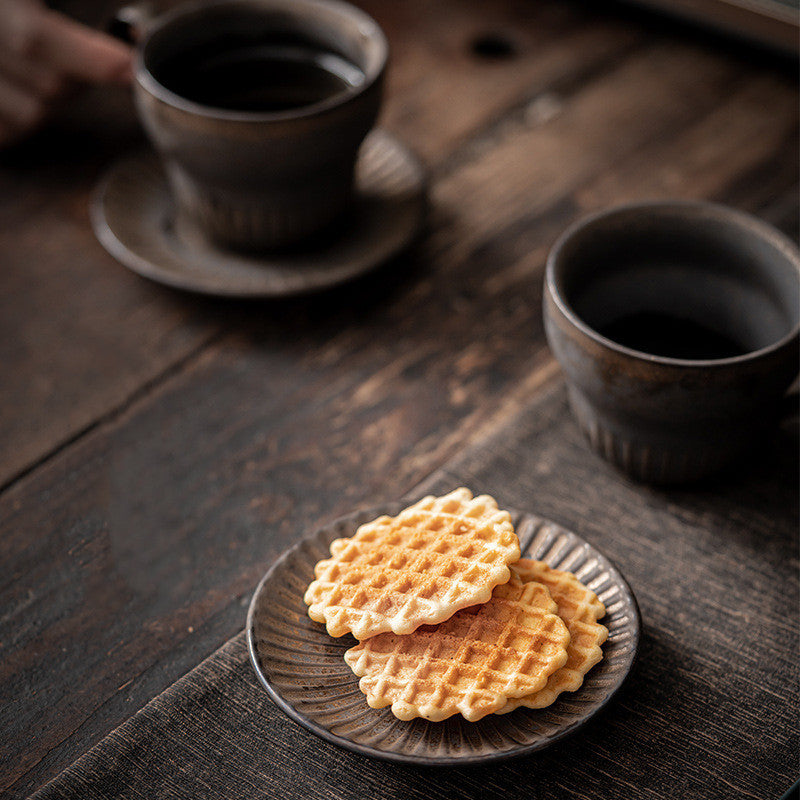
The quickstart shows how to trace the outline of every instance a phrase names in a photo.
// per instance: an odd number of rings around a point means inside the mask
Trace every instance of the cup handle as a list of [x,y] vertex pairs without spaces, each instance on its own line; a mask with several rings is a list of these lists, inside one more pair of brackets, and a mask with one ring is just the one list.
[[133,46],[140,41],[145,31],[156,15],[153,3],[147,0],[123,6],[116,11],[109,20],[106,26],[107,33]]

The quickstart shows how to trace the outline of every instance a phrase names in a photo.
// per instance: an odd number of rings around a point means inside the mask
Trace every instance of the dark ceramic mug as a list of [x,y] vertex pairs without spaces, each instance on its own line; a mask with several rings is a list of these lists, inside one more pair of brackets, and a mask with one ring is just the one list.
[[546,266],[544,317],[548,341],[566,376],[571,407],[594,449],[631,476],[651,483],[676,483],[704,478],[736,460],[758,443],[780,419],[786,391],[798,373],[800,327],[800,255],[793,243],[772,227],[747,214],[714,204],[695,202],[651,202],[620,207],[591,216],[568,229],[553,247]]
[[[147,5],[134,5],[118,11],[112,28],[117,34],[136,41],[135,98],[144,128],[162,158],[176,202],[180,223],[188,223],[220,245],[245,250],[267,250],[296,243],[331,227],[346,211],[352,199],[355,163],[360,145],[377,118],[388,51],[386,38],[376,23],[362,11],[340,0],[216,0],[183,4],[168,13],[152,16]],[[240,41],[249,46],[262,41],[332,53],[357,69],[363,79],[313,103],[280,110],[243,110],[219,107],[187,97],[164,77],[174,60],[218,47],[235,48]]]

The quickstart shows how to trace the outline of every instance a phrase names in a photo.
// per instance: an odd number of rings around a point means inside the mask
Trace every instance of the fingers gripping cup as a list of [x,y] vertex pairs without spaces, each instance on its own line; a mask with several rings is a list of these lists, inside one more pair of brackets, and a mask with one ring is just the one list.
[[388,52],[386,39],[377,24],[361,11],[339,0],[220,0],[184,5],[165,15],[145,21],[136,35],[135,98],[146,132],[163,161],[176,202],[179,224],[189,224],[221,246],[243,250],[268,250],[300,243],[332,227],[346,212],[352,199],[355,162],[360,144],[377,119]]

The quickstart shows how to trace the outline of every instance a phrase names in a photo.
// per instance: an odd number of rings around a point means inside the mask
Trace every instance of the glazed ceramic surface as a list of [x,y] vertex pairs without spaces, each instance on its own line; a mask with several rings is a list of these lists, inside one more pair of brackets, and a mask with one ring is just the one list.
[[115,164],[100,182],[91,207],[92,222],[98,239],[121,263],[144,277],[173,287],[206,294],[236,297],[285,297],[323,290],[363,275],[395,255],[413,240],[423,224],[426,206],[425,174],[419,162],[397,141],[381,131],[373,131],[363,145],[356,172],[356,198],[349,217],[332,236],[314,246],[293,248],[270,254],[250,255],[230,252],[212,243],[194,226],[176,221],[173,199],[158,159],[152,154],[137,155]]
[[[785,392],[797,374],[800,321],[800,256],[795,245],[772,227],[750,215],[710,203],[656,202],[625,206],[595,215],[570,228],[554,246],[547,263],[544,300],[544,317],[548,342],[566,377],[571,405],[580,425],[595,450],[635,478],[654,483],[682,482],[707,477],[749,452],[779,420]],[[686,316],[729,331],[744,343],[742,355],[705,361],[661,356],[628,348],[600,334],[604,322],[619,314],[641,311]]]
[[[180,214],[219,245],[246,251],[264,251],[291,244],[338,224],[352,199],[353,171],[359,146],[374,123],[380,106],[389,45],[377,24],[366,13],[340,0],[230,0],[188,4],[143,23],[136,52],[134,93],[141,120],[164,165]],[[205,46],[226,35],[253,41],[283,39],[325,49],[338,54],[363,72],[363,82],[320,102],[284,111],[235,111],[206,106],[177,95],[159,81],[161,64],[177,52]]]

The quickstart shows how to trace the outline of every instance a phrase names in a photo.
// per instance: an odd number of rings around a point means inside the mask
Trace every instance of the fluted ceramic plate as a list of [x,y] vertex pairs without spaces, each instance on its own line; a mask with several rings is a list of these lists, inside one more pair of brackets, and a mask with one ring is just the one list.
[[504,715],[490,715],[477,722],[469,722],[457,715],[443,722],[399,721],[388,708],[378,710],[370,708],[358,687],[358,679],[343,660],[343,653],[357,641],[348,635],[335,639],[328,635],[324,626],[309,619],[303,597],[317,561],[329,556],[329,545],[334,539],[352,535],[358,526],[383,513],[396,514],[403,507],[398,504],[356,513],[337,520],[286,552],[262,579],[251,602],[247,621],[248,647],[257,676],[277,705],[296,722],[324,739],[352,751],[387,760],[418,764],[461,764],[498,760],[539,750],[578,730],[608,703],[630,673],[640,640],[640,617],[635,597],[622,575],[606,557],[574,533],[533,514],[511,512],[526,557],[542,560],[556,568],[571,571],[603,600],[608,613],[602,621],[609,631],[602,661],[590,671],[578,692],[562,694],[551,707],[535,710],[521,708]]
[[311,248],[287,250],[272,254],[250,255],[222,250],[190,227],[176,224],[174,206],[162,167],[153,153],[143,153],[124,159],[112,166],[98,185],[90,208],[94,232],[101,243],[120,263],[148,279],[177,288],[205,294],[234,297],[286,297],[324,290],[357,278],[393,257],[412,241],[423,225],[426,202],[426,178],[421,164],[398,140],[381,130],[372,132],[362,145],[356,169],[356,197],[353,210],[328,237]]

